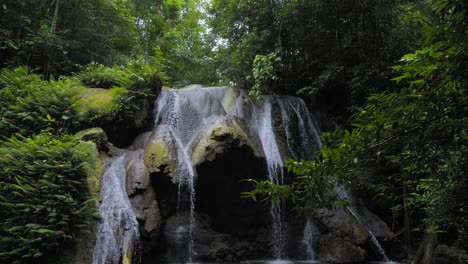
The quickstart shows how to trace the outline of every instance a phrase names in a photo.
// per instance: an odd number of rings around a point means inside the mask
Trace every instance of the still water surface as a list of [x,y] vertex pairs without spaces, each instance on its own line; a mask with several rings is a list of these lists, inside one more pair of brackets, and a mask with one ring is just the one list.
[[[328,263],[317,261],[302,261],[282,260],[248,260],[250,261],[246,261],[230,263],[223,262],[222,264],[326,264]],[[378,261],[373,261],[369,262],[361,263],[363,264],[399,264],[398,262],[394,262],[392,261],[388,262]],[[170,263],[173,264],[219,264],[215,262],[188,262],[186,263]]]

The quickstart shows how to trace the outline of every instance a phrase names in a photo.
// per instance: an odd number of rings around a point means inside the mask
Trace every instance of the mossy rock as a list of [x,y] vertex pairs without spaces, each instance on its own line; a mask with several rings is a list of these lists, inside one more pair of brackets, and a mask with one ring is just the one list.
[[252,149],[255,156],[259,157],[263,156],[261,148],[255,143],[254,136],[249,133],[245,125],[242,125],[241,121],[227,116],[215,121],[206,131],[206,132],[195,147],[192,154],[192,160],[194,167],[206,161],[212,161],[216,158],[224,154],[228,149],[235,148],[247,147]]
[[88,118],[91,116],[98,116],[110,114],[116,111],[119,107],[117,98],[125,93],[127,91],[123,88],[115,87],[110,89],[98,88],[84,88],[78,92],[79,102],[77,106],[77,111],[80,118]]
[[98,127],[94,127],[96,128],[91,128],[80,131],[74,135],[76,138],[85,141],[91,141],[95,143],[99,150],[109,151],[109,149],[113,146],[108,142],[108,138],[107,135],[103,129]]
[[162,172],[172,177],[176,176],[175,175],[175,158],[171,154],[170,149],[167,143],[171,141],[170,133],[166,130],[164,126],[160,126],[157,130],[153,131],[144,152],[144,162],[148,169],[149,173],[158,172]]

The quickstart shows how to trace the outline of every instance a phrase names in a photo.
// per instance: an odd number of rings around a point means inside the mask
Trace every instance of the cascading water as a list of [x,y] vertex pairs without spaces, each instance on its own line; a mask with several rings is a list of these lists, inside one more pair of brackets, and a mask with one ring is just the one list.
[[306,222],[304,228],[302,242],[306,252],[306,259],[309,260],[313,260],[317,258],[315,251],[316,238],[318,237],[318,232],[319,232],[312,218],[311,217],[307,217]]
[[[369,234],[372,243],[378,252],[382,259],[382,261],[392,263],[387,256],[384,249],[383,248],[380,244],[373,232],[367,227],[361,219],[356,212],[352,203],[351,202],[347,208],[347,209],[356,220],[366,229]],[[336,192],[339,198],[343,199],[350,200],[350,197],[348,193],[344,187],[340,186],[336,186],[335,188],[335,192]]]
[[[205,127],[210,124],[210,117],[225,114],[222,105],[209,96],[209,93],[204,93],[196,92],[200,89],[197,85],[189,88],[181,90],[169,90],[163,91],[157,101],[157,107],[155,111],[155,122],[156,126],[165,126],[169,131],[176,148],[177,165],[175,169],[176,179],[179,191],[177,209],[178,212],[189,211],[190,215],[189,223],[181,223],[178,229],[181,233],[188,231],[189,241],[188,246],[188,260],[192,262],[192,258],[196,253],[194,250],[193,231],[195,227],[195,183],[196,171],[193,166],[191,158],[194,144],[200,136]],[[183,227],[188,225],[188,230]]]
[[[176,249],[177,254],[181,254],[184,260],[191,262],[197,255],[195,244],[198,219],[195,210],[197,172],[194,162],[194,150],[212,126],[221,119],[240,123],[259,152],[258,156],[266,160],[267,178],[274,183],[283,184],[284,178],[284,160],[289,157],[299,160],[303,159],[308,160],[312,159],[314,152],[321,147],[320,133],[304,102],[298,98],[287,96],[263,96],[259,98],[248,98],[246,91],[228,87],[208,87],[193,86],[178,90],[163,90],[156,101],[154,134],[164,141],[171,156],[174,160],[174,166],[171,170],[172,181],[178,185],[177,212],[175,219],[176,225],[175,233],[183,252]],[[146,143],[130,148],[112,162],[103,177],[101,194],[103,199],[100,208],[102,221],[99,225],[93,257],[93,264],[103,264],[133,261],[138,264],[139,225],[125,189],[126,166],[129,160],[142,160],[142,153]],[[273,256],[278,264],[286,254],[283,253],[287,234],[282,207],[271,207],[272,230],[271,235]],[[304,222],[302,244],[308,260],[316,259],[315,246],[318,234],[318,230],[312,217],[307,217]],[[369,231],[372,240],[384,260],[389,261],[374,235]],[[364,224],[351,207],[347,209],[364,227]]]
[[[314,151],[319,150],[322,144],[320,137],[321,132],[308,110],[303,100],[298,100],[293,97],[287,97],[282,100],[279,100],[278,103],[281,109],[282,117],[282,122],[285,132],[288,149],[292,157],[296,160],[304,159],[309,160],[313,158]],[[316,259],[315,246],[318,235],[318,230],[311,215],[307,215],[305,221],[303,232],[302,242],[306,255],[306,260],[312,260]],[[297,123],[298,136],[296,139],[290,130],[291,124]]]
[[[196,85],[178,90],[163,90],[156,103],[155,118],[156,127],[163,127],[170,132],[172,144],[176,150],[177,164],[175,169],[176,181],[179,187],[178,212],[190,211],[189,235],[190,239],[188,244],[189,262],[195,254],[192,235],[195,225],[195,179],[197,174],[191,159],[194,146],[200,139],[203,134],[215,121],[224,116],[229,116],[242,120],[246,123],[251,134],[257,136],[266,160],[269,180],[278,184],[283,184],[283,159],[288,156],[298,159],[302,158],[309,159],[312,155],[312,146],[317,145],[318,131],[310,116],[304,103],[301,99],[293,97],[264,96],[254,100],[246,100],[247,96],[245,91],[227,87],[209,87],[205,88]],[[282,218],[281,206],[271,208],[273,227],[272,241],[274,242],[273,253],[275,258],[281,258],[284,245],[284,224]],[[289,153],[281,153],[277,138],[277,125],[284,127],[285,140]],[[280,119],[278,124],[273,119],[273,112],[280,110]],[[184,202],[182,197],[187,197],[188,202]],[[188,223],[181,223],[181,230],[183,230],[182,226]]]
[[134,255],[139,255],[134,251],[138,246],[139,237],[138,224],[135,214],[132,208],[125,189],[125,180],[126,172],[125,168],[127,157],[131,152],[120,156],[113,161],[103,176],[101,194],[102,202],[99,208],[101,219],[97,232],[96,243],[93,254],[93,264],[99,264],[118,263],[122,259],[126,259],[131,261]]
[[[279,185],[283,185],[283,169],[284,165],[281,156],[276,140],[272,125],[272,107],[270,102],[266,100],[263,105],[256,123],[256,127],[258,131],[259,136],[266,159],[268,172],[268,178],[271,182]],[[270,212],[273,222],[273,238],[274,243],[273,254],[276,259],[280,259],[282,256],[282,250],[284,246],[282,211],[281,205],[276,206],[272,205]]]

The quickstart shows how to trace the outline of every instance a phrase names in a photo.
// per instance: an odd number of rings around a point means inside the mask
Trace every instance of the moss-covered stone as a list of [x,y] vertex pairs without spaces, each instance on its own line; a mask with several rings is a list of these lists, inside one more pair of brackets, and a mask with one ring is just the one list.
[[147,167],[149,172],[162,172],[171,176],[172,178],[174,175],[175,164],[175,159],[171,155],[166,141],[170,140],[167,133],[160,128],[152,133],[149,140],[144,152],[144,162]]
[[75,134],[75,138],[85,141],[91,141],[95,143],[99,150],[108,152],[111,147],[113,146],[108,142],[108,138],[107,135],[103,129],[98,127],[94,127],[96,128],[91,128],[83,130]]
[[262,156],[261,148],[257,145],[253,139],[253,135],[250,135],[245,126],[241,125],[240,120],[230,117],[225,117],[215,121],[212,125],[206,132],[194,149],[192,155],[192,160],[194,167],[206,161],[212,161],[217,157],[223,154],[228,148],[246,146],[252,149],[256,157]]
[[114,88],[110,89],[96,88],[82,88],[78,93],[79,100],[77,106],[77,111],[80,118],[87,118],[91,115],[99,116],[108,114],[115,110],[119,107],[117,100],[118,96],[122,96],[121,95],[126,92],[124,88]]

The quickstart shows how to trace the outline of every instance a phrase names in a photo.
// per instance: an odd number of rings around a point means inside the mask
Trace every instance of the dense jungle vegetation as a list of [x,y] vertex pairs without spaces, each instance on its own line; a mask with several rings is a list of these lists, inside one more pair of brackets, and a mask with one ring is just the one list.
[[431,263],[437,245],[447,245],[452,250],[468,250],[468,158],[467,35],[466,1],[459,0],[196,0],[5,0],[0,2],[0,219],[0,263],[38,263],[60,252],[74,240],[76,232],[93,212],[95,198],[90,190],[89,178],[100,173],[98,148],[102,149],[99,140],[86,141],[75,134],[83,129],[114,124],[124,125],[135,116],[140,100],[156,97],[154,86],[163,85],[176,88],[193,83],[208,85],[231,85],[250,90],[252,96],[275,93],[302,96],[320,115],[324,145],[313,161],[289,161],[288,169],[298,176],[292,183],[282,186],[260,181],[250,196],[271,201],[292,200],[300,211],[308,211],[304,204],[324,205],[336,202],[321,198],[337,184],[345,185],[367,197],[373,210],[381,216],[404,243],[415,263]]

